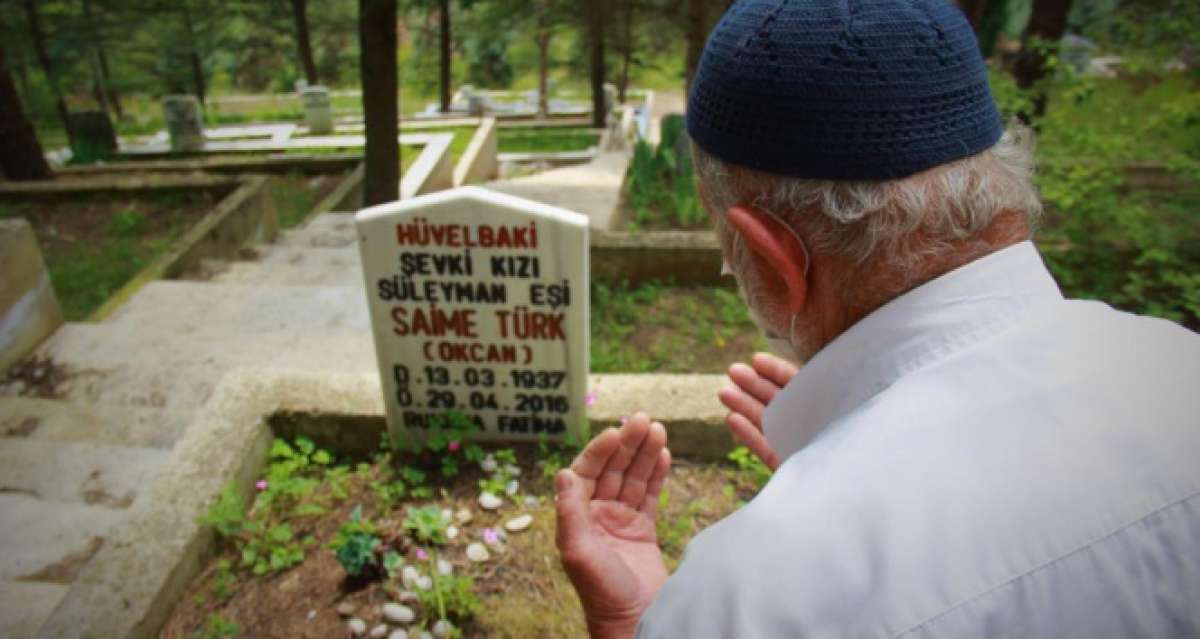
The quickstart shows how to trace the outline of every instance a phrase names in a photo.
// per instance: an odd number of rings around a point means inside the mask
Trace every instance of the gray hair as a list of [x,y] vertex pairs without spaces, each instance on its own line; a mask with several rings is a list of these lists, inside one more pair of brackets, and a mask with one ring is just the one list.
[[879,181],[843,181],[795,178],[765,173],[726,163],[692,144],[693,160],[706,202],[717,214],[718,224],[725,225],[723,213],[735,204],[747,204],[765,210],[802,232],[810,251],[843,257],[859,266],[879,258],[897,269],[910,269],[927,257],[964,251],[964,244],[976,243],[998,214],[1007,210],[1022,215],[1031,233],[1041,219],[1042,205],[1032,178],[1034,171],[1033,135],[1027,127],[1014,123],[991,149],[904,178]]

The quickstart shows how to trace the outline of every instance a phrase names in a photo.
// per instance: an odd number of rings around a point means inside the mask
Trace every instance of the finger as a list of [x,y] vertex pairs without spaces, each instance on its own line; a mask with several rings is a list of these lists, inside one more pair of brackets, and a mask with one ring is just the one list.
[[598,478],[593,498],[600,500],[612,500],[617,498],[624,480],[625,474],[650,430],[650,421],[648,415],[638,412],[619,430],[619,447],[610,457],[602,475]]
[[743,415],[736,413],[730,413],[726,418],[726,424],[735,440],[744,445],[773,471],[779,464],[779,458],[770,446],[767,439],[759,427],[753,424]]
[[759,374],[756,370],[744,364],[738,363],[731,366],[727,372],[728,376],[739,388],[764,405],[768,404],[774,397],[780,387]]
[[583,480],[572,469],[563,469],[555,476],[556,502],[556,545],[561,552],[586,542],[590,529],[588,498]]
[[635,509],[639,508],[645,496],[648,483],[656,467],[660,454],[667,442],[667,435],[665,427],[660,422],[655,422],[650,425],[648,434],[638,450],[635,458],[627,470],[617,499]]
[[798,372],[798,368],[792,363],[779,357],[766,353],[756,353],[751,360],[752,367],[758,374],[777,386],[781,388],[787,385]]
[[734,387],[725,387],[718,392],[718,398],[731,412],[739,414],[745,417],[757,428],[761,431],[762,415],[765,408],[763,404],[742,390]]
[[586,480],[594,480],[599,477],[608,463],[609,459],[619,447],[618,429],[608,428],[591,440],[570,465],[571,469],[580,477]]
[[648,482],[645,496],[639,510],[648,515],[653,519],[657,513],[658,501],[666,477],[670,467],[671,455],[669,449],[663,448],[660,452],[654,469]]

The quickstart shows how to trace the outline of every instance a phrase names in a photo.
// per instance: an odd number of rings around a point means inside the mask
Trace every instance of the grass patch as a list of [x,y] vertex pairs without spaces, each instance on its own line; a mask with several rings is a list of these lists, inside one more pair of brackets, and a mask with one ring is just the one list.
[[333,191],[348,173],[329,174],[308,176],[297,171],[287,175],[275,177],[270,180],[271,196],[275,202],[279,226],[282,229],[292,228],[304,220],[317,204]]
[[651,283],[637,287],[594,281],[591,290],[591,371],[596,372],[658,372],[721,373],[734,361],[743,361],[754,353],[768,348],[765,341],[751,319],[743,302],[734,290],[716,287],[680,287]]
[[23,217],[30,222],[37,236],[50,277],[64,315],[68,321],[83,321],[143,268],[165,253],[175,241],[218,202],[218,195],[205,191],[163,193],[152,197],[141,196],[136,198],[101,194],[81,197],[0,202],[0,218]]
[[498,153],[558,152],[581,151],[597,145],[599,141],[599,134],[585,127],[519,127],[515,128],[500,128],[498,132]]

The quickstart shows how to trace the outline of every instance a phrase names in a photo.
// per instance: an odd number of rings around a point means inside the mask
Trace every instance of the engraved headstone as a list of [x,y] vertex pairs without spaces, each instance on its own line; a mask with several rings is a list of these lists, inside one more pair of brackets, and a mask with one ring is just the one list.
[[204,129],[199,100],[195,96],[187,95],[168,95],[163,98],[162,102],[167,129],[170,140],[170,148],[174,152],[198,151],[203,150],[205,143]]
[[333,124],[332,109],[329,88],[322,86],[315,85],[305,87],[300,94],[304,108],[306,124],[311,134],[322,135],[333,133]]
[[441,416],[457,410],[483,428],[476,438],[487,441],[580,438],[584,435],[588,368],[588,223],[584,215],[476,187],[466,187],[364,209],[356,215],[365,282],[390,431],[396,444],[422,440]]

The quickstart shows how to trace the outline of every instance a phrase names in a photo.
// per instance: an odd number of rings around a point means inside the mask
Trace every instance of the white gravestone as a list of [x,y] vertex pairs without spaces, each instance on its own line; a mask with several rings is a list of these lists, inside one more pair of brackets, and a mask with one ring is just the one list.
[[306,124],[310,134],[319,135],[325,135],[333,132],[333,122],[331,101],[329,89],[323,86],[315,85],[305,87],[300,94],[304,108]]
[[163,98],[162,102],[167,130],[170,140],[170,147],[173,152],[199,151],[204,149],[205,139],[200,103],[195,96],[187,95],[168,95]]
[[422,440],[438,417],[457,410],[482,427],[480,441],[582,438],[585,434],[589,328],[588,221],[580,214],[476,187],[465,187],[360,210],[356,217],[369,308],[392,440],[397,444]]

